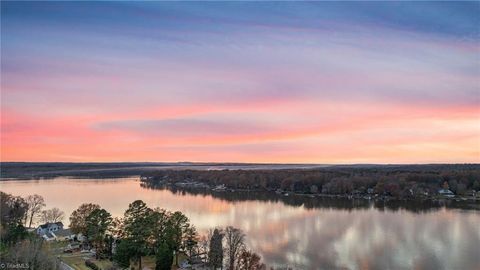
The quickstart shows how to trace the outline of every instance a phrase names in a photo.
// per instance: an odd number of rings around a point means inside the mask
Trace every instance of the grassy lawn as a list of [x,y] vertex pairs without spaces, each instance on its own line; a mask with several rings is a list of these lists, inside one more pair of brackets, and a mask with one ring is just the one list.
[[[72,267],[77,270],[92,270],[86,266],[85,263],[84,256],[81,256],[77,254],[72,255],[74,256],[67,256],[69,255],[63,256],[61,257],[63,261]],[[89,259],[102,269],[107,269],[113,265],[111,261],[107,260],[101,260]]]
[[65,247],[70,243],[66,241],[49,241],[51,242],[47,242],[50,247],[53,248],[61,248]]
[[109,268],[113,266],[113,263],[109,260],[92,260],[92,262],[93,262],[102,269],[104,269],[104,270]]
[[86,266],[85,263],[84,259],[81,257],[62,257],[62,260],[67,264],[73,268],[77,270],[92,270]]
[[[77,270],[92,270],[86,266],[85,263],[84,257],[88,257],[79,253],[74,253],[72,254],[65,254],[61,256],[62,260],[73,268]],[[155,261],[155,256],[146,256],[142,258],[142,267],[151,269],[155,269],[156,259]],[[96,260],[92,258],[90,260],[102,269],[107,269],[113,265],[111,261],[107,260]],[[139,270],[138,264],[131,262],[131,269]],[[179,263],[186,259],[186,256],[183,254],[179,254]],[[178,269],[173,264],[171,269]],[[175,264],[175,259],[173,263]]]
[[70,243],[66,241],[49,241],[51,242],[47,242],[50,249],[50,250],[59,251],[63,251],[63,249]]

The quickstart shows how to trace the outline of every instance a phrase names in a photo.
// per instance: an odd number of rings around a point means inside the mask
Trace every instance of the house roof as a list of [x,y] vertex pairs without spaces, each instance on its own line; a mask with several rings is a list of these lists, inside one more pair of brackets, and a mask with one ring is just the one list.
[[51,227],[52,225],[56,225],[60,227],[63,227],[63,223],[61,222],[58,222],[54,223],[46,223],[39,226],[39,227],[43,229]]
[[73,234],[70,229],[61,229],[63,230],[59,230],[53,233],[58,237],[62,237],[71,236]]

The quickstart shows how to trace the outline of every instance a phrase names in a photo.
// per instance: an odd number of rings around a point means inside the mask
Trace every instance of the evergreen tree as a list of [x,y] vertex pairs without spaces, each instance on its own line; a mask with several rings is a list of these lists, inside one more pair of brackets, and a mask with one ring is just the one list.
[[124,228],[126,237],[129,241],[133,257],[138,261],[140,270],[142,267],[142,256],[147,255],[152,248],[154,235],[153,233],[154,227],[152,215],[153,210],[147,207],[145,203],[139,199],[130,204],[124,215]]
[[28,234],[25,227],[23,225],[24,219],[27,214],[28,206],[27,202],[22,198],[18,196],[13,196],[0,191],[0,237],[1,243],[9,245],[13,244],[25,238]]
[[214,231],[210,241],[210,246],[208,255],[209,259],[209,263],[212,268],[213,269],[222,268],[223,260],[223,248],[222,244],[223,236],[222,232],[218,229],[216,228]]
[[162,241],[159,246],[157,251],[156,258],[156,265],[155,270],[169,270],[172,268],[173,258],[173,250],[166,241]]
[[188,218],[181,212],[177,211],[171,215],[170,220],[170,224],[172,227],[173,237],[173,241],[171,244],[171,246],[175,252],[175,264],[178,268],[178,254],[182,247],[182,240],[183,240],[186,233],[186,232],[190,226]]
[[106,244],[105,239],[108,231],[109,231],[112,224],[112,219],[111,214],[104,209],[94,209],[86,219],[85,223],[86,225],[86,235],[96,250],[96,258],[98,259],[104,252],[106,248]]
[[130,244],[129,240],[123,239],[118,243],[116,247],[115,252],[113,255],[113,260],[122,268],[128,268],[130,265],[130,259],[132,258],[133,254],[131,247],[130,249]]

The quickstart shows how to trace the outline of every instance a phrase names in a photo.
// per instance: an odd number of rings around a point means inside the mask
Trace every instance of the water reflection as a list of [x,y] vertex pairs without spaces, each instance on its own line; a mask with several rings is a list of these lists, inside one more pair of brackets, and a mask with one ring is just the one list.
[[175,194],[181,195],[185,195],[189,194],[194,195],[211,196],[218,199],[231,202],[252,200],[268,202],[281,202],[287,205],[296,206],[301,206],[308,209],[319,208],[329,208],[351,210],[369,208],[374,207],[381,211],[387,210],[391,211],[402,210],[406,210],[418,213],[427,211],[438,210],[444,207],[449,208],[456,208],[468,210],[476,210],[480,209],[477,203],[470,201],[440,200],[435,201],[429,200],[418,201],[406,200],[385,200],[348,199],[343,197],[320,197],[309,195],[296,195],[286,196],[277,194],[273,192],[250,191],[230,192],[216,192],[205,189],[200,189],[178,188],[174,186],[167,186],[146,181],[140,183],[141,187],[149,189],[164,190],[168,190]]
[[480,269],[480,260],[478,254],[480,247],[480,212],[446,208],[436,204],[430,207],[406,206],[398,203],[374,204],[363,201],[335,200],[311,198],[282,197],[275,194],[249,193],[218,193],[214,195],[203,192],[189,191],[191,192],[148,189],[140,186],[140,182],[132,179],[110,181],[100,180],[57,179],[34,182],[24,181],[1,182],[1,191],[23,196],[35,193],[44,196],[49,207],[57,206],[69,214],[79,205],[84,202],[98,203],[117,216],[122,215],[128,204],[136,199],[142,199],[151,207],[159,206],[171,210],[179,210],[186,213],[199,230],[206,230],[215,226],[233,225],[241,228],[247,233],[249,246],[258,252],[269,265],[288,266],[301,269]]

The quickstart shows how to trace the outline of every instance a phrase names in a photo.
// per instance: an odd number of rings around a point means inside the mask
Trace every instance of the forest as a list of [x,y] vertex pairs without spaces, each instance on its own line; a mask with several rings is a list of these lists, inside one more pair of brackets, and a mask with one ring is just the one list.
[[203,183],[207,187],[213,187],[223,185],[230,190],[273,191],[290,192],[304,194],[350,195],[368,195],[386,196],[397,198],[419,198],[436,196],[440,189],[448,189],[458,196],[466,196],[480,190],[480,167],[476,165],[437,165],[383,166],[360,167],[350,166],[337,166],[319,169],[289,169],[267,170],[164,170],[143,174],[142,181],[154,184],[173,184],[177,186],[181,183]]

